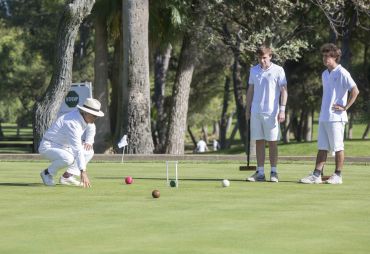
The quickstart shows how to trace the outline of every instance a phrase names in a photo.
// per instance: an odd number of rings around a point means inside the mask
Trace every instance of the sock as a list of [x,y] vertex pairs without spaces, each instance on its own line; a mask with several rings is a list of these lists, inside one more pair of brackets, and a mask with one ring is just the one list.
[[341,171],[337,169],[336,169],[334,173],[338,176],[341,176]]
[[257,171],[258,175],[264,175],[264,167],[257,167]]
[[319,177],[321,174],[321,170],[317,169],[315,169],[313,173],[314,176]]
[[271,167],[271,173],[277,173],[277,167]]

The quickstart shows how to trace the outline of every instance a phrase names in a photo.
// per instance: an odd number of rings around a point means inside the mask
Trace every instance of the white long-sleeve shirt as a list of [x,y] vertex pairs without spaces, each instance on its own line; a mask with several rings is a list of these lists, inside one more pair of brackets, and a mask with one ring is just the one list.
[[89,123],[86,128],[84,134],[83,132],[82,139],[83,143],[91,144],[91,146],[94,142],[94,138],[96,133],[96,127],[94,123]]
[[88,125],[83,118],[79,111],[80,110],[75,110],[61,116],[56,120],[43,136],[43,139],[61,145],[67,149],[72,151],[78,167],[81,170],[86,170],[86,165],[85,158],[83,152],[82,140],[82,136],[86,129]]

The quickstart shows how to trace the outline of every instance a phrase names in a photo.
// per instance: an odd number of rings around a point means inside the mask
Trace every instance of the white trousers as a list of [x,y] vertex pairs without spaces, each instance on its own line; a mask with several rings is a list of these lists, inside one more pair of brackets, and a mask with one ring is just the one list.
[[[54,177],[60,169],[68,167],[67,170],[68,173],[79,176],[80,175],[80,171],[78,167],[75,159],[73,155],[72,150],[68,147],[62,146],[46,140],[42,140],[39,147],[39,153],[45,158],[51,161],[51,165],[48,168],[49,173]],[[94,152],[92,149],[88,151],[84,150],[84,153],[86,164],[91,160],[94,154]]]

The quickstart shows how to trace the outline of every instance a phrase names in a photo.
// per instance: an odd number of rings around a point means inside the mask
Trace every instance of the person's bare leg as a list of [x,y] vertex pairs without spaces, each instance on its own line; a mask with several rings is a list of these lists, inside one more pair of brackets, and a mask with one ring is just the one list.
[[326,182],[326,183],[333,184],[340,184],[344,183],[342,181],[341,172],[343,168],[344,160],[344,150],[335,152],[335,163],[336,167],[334,173]]
[[278,155],[277,141],[269,141],[269,156],[271,167],[277,167]]
[[[314,174],[317,175],[321,174],[322,171],[324,166],[327,159],[327,155],[328,151],[326,150],[319,150],[317,154],[315,169]],[[320,172],[317,172],[318,171]]]
[[257,166],[260,167],[264,167],[265,159],[265,140],[256,140],[256,152]]
[[335,161],[336,167],[335,171],[337,171],[341,172],[343,168],[344,162],[344,151],[342,150],[343,151],[339,151],[335,152]]

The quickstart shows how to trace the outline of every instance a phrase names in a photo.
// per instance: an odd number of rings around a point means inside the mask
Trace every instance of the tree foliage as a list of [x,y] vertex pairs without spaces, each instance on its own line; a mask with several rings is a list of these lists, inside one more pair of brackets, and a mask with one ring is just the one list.
[[[241,82],[240,96],[245,100],[245,90],[250,66],[256,64],[255,50],[262,43],[270,44],[274,51],[273,61],[284,66],[287,75],[289,91],[288,110],[292,119],[299,122],[307,109],[318,111],[321,100],[321,73],[324,69],[319,49],[323,43],[331,41],[336,43],[344,49],[343,65],[349,70],[359,87],[361,92],[357,102],[350,108],[350,113],[356,114],[356,119],[368,122],[370,107],[370,69],[369,60],[370,2],[366,0],[310,0],[302,1],[280,0],[245,1],[237,0],[218,0],[202,1],[205,15],[204,25],[199,26],[195,21],[196,0],[149,0],[149,39],[150,59],[154,59],[158,49],[166,49],[170,43],[172,48],[168,71],[165,76],[165,121],[169,115],[169,108],[178,69],[181,62],[181,51],[184,35],[194,33],[196,40],[197,51],[194,55],[194,74],[191,81],[187,122],[198,127],[218,121],[221,115],[225,76],[233,77],[234,72],[238,72],[233,82]],[[30,110],[35,102],[44,93],[52,73],[57,37],[57,27],[66,1],[60,0],[10,0],[0,2],[0,95],[0,118],[4,118],[8,121],[30,120]],[[108,71],[111,83],[111,96],[109,102],[112,110],[117,109],[116,104],[120,84],[122,68],[120,61],[126,56],[120,53],[122,40],[122,0],[97,0],[91,17],[85,19],[76,37],[73,72],[73,81],[93,80],[94,74],[94,33],[93,20],[98,17],[105,17],[108,34]],[[123,126],[120,122],[114,120],[118,112],[112,112],[113,133]],[[150,66],[151,83],[154,83],[154,63]],[[152,112],[151,121],[156,119],[158,112],[156,108]],[[229,114],[236,110],[236,103],[227,109]]]

